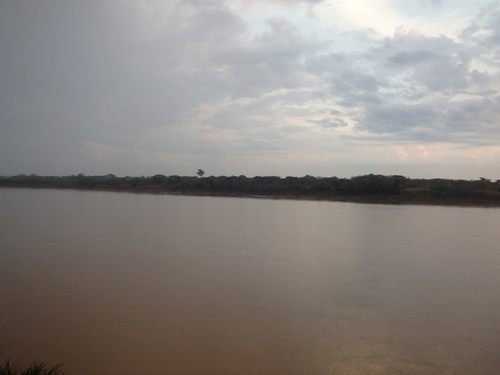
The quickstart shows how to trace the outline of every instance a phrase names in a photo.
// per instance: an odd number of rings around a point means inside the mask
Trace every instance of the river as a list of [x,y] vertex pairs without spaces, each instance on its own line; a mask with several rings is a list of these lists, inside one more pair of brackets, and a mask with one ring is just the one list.
[[255,374],[367,374],[492,375],[500,370],[500,209],[397,205],[375,205],[338,202],[158,195],[124,193],[0,188],[0,357],[13,360],[63,362],[66,375]]

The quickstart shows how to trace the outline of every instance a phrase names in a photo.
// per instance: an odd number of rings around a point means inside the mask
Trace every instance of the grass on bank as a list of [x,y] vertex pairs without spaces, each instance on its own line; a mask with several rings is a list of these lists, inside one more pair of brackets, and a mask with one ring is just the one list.
[[13,362],[7,358],[2,366],[0,364],[0,375],[65,375],[61,370],[62,364],[51,365],[47,363],[43,362],[36,362],[32,364],[26,368],[22,368],[19,362]]

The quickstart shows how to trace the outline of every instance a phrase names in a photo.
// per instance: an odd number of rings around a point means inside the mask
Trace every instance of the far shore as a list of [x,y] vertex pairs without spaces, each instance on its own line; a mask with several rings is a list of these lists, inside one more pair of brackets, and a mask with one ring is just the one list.
[[147,186],[135,187],[100,186],[91,188],[85,187],[51,186],[36,186],[28,184],[23,184],[9,185],[0,183],[0,188],[54,189],[86,191],[102,191],[122,193],[151,194],[222,197],[267,199],[286,200],[297,200],[343,202],[373,204],[404,205],[424,205],[447,206],[476,207],[495,208],[500,207],[500,199],[488,199],[461,197],[460,198],[443,196],[438,198],[432,197],[422,197],[408,192],[392,195],[338,195],[316,194],[257,194],[249,192],[224,192],[208,191],[176,190],[160,187]]

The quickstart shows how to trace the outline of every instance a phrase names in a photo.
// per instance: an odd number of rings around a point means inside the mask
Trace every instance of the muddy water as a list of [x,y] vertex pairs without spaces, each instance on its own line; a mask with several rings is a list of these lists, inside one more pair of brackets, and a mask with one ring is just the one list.
[[461,374],[491,375],[500,368],[500,209],[377,205],[280,200],[198,197],[48,190],[0,189],[0,356],[30,361],[64,362],[67,375],[180,374]]

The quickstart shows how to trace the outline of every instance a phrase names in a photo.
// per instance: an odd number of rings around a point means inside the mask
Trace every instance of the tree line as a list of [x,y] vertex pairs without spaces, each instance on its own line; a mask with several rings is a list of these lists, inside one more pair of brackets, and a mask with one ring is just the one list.
[[[414,179],[398,175],[380,175],[370,174],[348,178],[303,176],[299,177],[257,176],[253,177],[239,176],[213,176],[201,177],[157,174],[153,176],[129,177],[118,177],[112,174],[92,176],[81,174],[66,176],[51,176],[21,175],[0,178],[0,186],[21,187],[125,190],[142,191],[175,192],[181,193],[228,194],[310,197],[323,198],[336,198],[359,196],[370,198],[397,197],[409,199],[467,199],[487,201],[500,201],[500,180],[494,181],[484,178],[476,180],[430,179]],[[198,170],[198,176],[203,176],[203,174]]]

